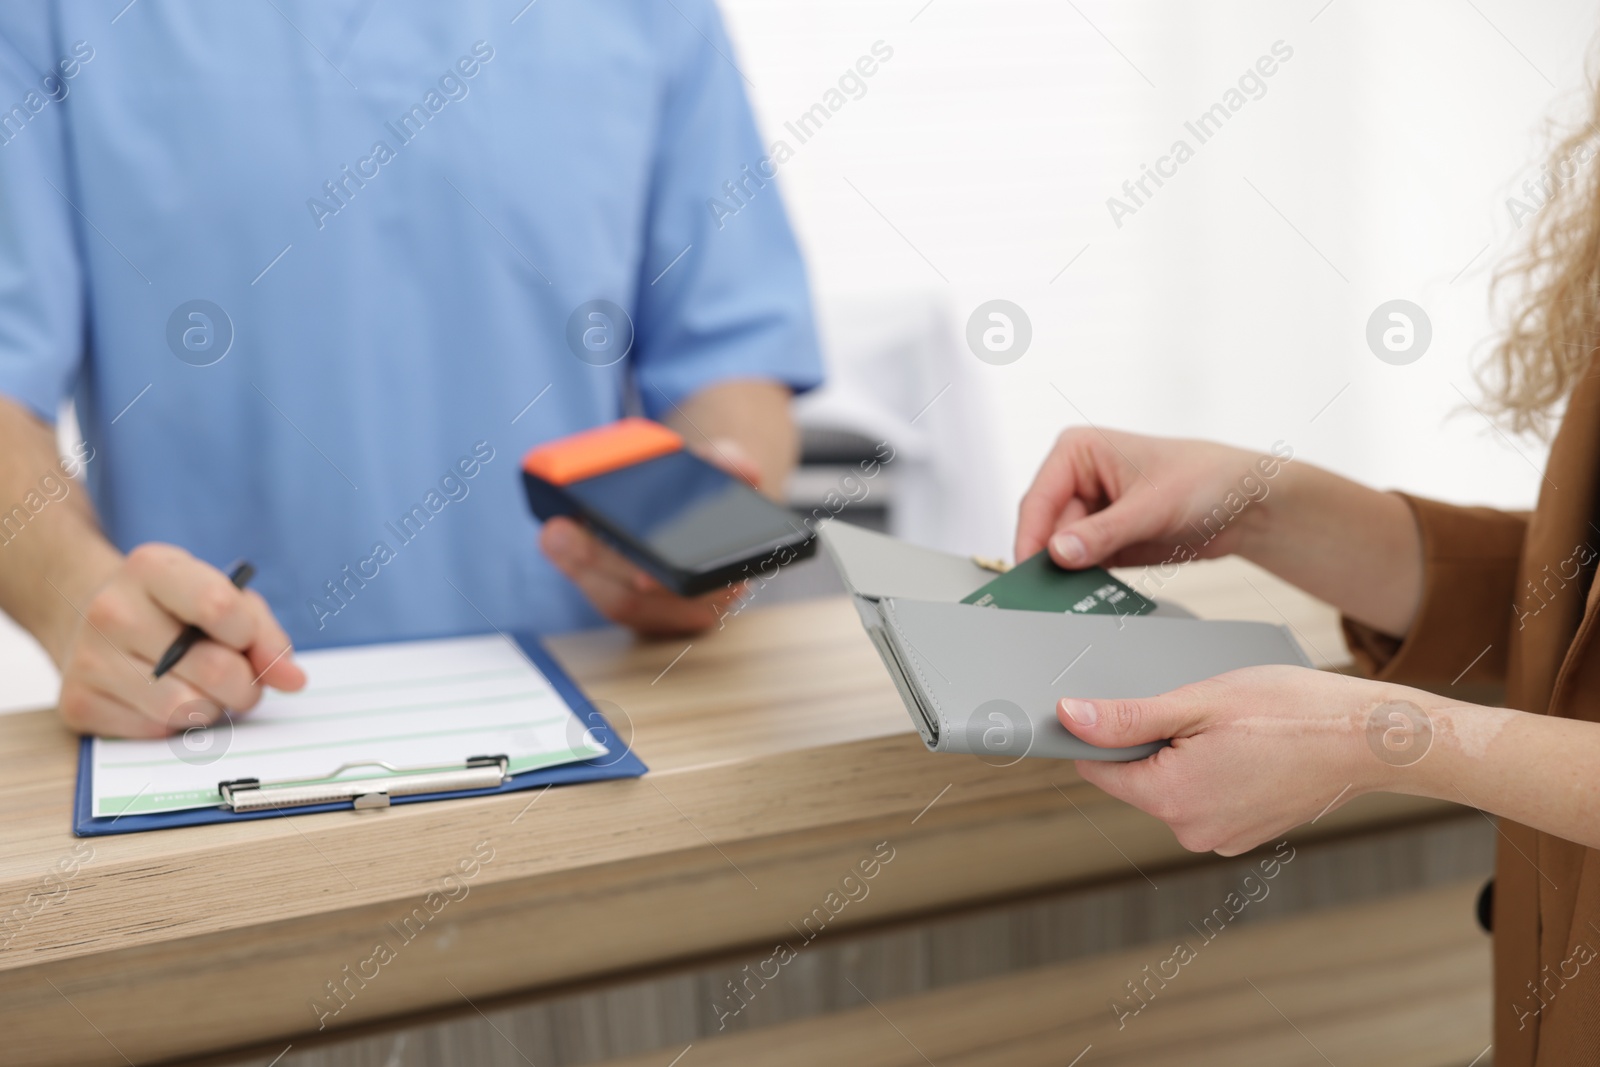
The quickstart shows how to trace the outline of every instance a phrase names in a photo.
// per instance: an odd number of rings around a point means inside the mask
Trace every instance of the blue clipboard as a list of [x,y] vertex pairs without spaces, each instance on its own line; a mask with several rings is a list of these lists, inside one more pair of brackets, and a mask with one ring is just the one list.
[[[517,775],[496,788],[397,796],[390,802],[401,804],[523,791],[545,786],[638,777],[649,770],[631,749],[631,739],[621,739],[581,690],[534,637],[518,634],[514,638],[519,648],[540,671],[594,735],[612,751],[593,760],[536,770]],[[82,738],[75,794],[73,831],[81,838],[208,824],[243,821],[339,810],[352,810],[351,802],[306,805],[268,811],[234,812],[221,807],[92,818],[92,774],[91,737]]]

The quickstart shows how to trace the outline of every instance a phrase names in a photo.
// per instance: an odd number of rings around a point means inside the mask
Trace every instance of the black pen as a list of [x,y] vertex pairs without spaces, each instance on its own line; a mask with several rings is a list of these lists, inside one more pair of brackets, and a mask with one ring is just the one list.
[[[153,676],[158,679],[174,667],[196,642],[208,636],[202,629],[194,625],[188,625],[162,655],[153,672]],[[249,562],[239,561],[232,567],[229,576],[232,583],[237,589],[243,590],[254,575],[255,569]]]

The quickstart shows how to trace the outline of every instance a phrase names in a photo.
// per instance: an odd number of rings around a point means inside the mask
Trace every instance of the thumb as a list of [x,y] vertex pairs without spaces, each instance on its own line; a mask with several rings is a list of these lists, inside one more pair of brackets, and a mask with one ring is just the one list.
[[1125,547],[1153,538],[1161,532],[1164,522],[1151,497],[1135,493],[1121,498],[1103,509],[1064,525],[1051,538],[1048,546],[1053,561],[1068,569],[1080,569],[1104,563]]
[[1080,739],[1099,747],[1110,748],[1128,747],[1191,734],[1202,717],[1197,709],[1175,692],[1150,698],[1089,700],[1064,697],[1058,704],[1057,713],[1062,725]]
[[740,442],[731,438],[721,437],[707,441],[706,447],[696,450],[701,458],[747,483],[753,488],[760,489],[763,476],[760,465]]

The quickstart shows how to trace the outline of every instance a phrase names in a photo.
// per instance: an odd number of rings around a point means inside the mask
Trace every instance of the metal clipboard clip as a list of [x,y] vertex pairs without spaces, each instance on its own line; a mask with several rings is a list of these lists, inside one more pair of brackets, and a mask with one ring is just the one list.
[[[470,757],[463,765],[444,765],[403,769],[382,761],[360,761],[345,763],[326,778],[298,779],[264,783],[256,778],[243,778],[219,782],[218,789],[225,808],[237,813],[350,801],[356,810],[390,807],[391,797],[497,788],[509,778],[506,755]],[[331,780],[351,769],[375,767],[390,772],[386,775],[346,780]]]

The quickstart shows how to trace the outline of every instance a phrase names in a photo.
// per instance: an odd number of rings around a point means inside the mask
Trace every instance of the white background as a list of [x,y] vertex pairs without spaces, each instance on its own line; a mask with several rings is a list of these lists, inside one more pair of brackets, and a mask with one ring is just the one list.
[[[844,106],[782,169],[779,179],[808,256],[819,300],[926,289],[946,295],[960,323],[982,301],[1000,296],[1020,304],[1033,320],[1033,347],[1019,362],[978,375],[992,408],[1008,501],[1018,498],[1055,432],[1083,417],[1101,426],[1220,439],[1260,448],[1282,438],[1301,456],[1378,485],[1509,507],[1532,504],[1545,451],[1538,442],[1501,440],[1462,397],[1478,398],[1471,367],[1491,336],[1487,286],[1493,265],[1517,238],[1504,200],[1544,162],[1544,118],[1584,107],[1583,59],[1598,24],[1592,4],[1490,0],[1435,2],[1110,3],[1087,0],[754,0],[722,0],[751,94],[769,137],[809,107],[878,39],[895,48],[862,97]],[[1105,200],[1187,133],[1183,130],[1279,39],[1294,49],[1259,100],[1251,100],[1136,214],[1114,227]],[[1398,296],[1422,304],[1433,321],[1433,346],[1415,365],[1382,364],[1364,344],[1366,319],[1378,304]]]

